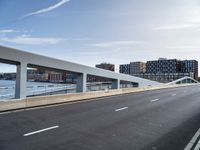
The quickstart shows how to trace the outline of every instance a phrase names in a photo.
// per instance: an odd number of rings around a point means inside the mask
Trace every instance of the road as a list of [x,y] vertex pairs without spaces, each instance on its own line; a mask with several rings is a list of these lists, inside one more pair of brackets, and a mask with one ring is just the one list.
[[183,150],[200,127],[200,86],[198,85],[193,86],[149,91],[125,95],[117,96],[82,102],[29,110],[10,113],[0,114],[0,150]]

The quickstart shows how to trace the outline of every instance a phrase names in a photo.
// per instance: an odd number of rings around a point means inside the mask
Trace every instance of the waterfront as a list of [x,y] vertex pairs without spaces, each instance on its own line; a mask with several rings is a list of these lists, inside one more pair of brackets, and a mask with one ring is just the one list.
[[[41,95],[42,94],[54,92],[67,90],[74,89],[75,89],[75,85],[71,84],[60,84],[54,83],[36,82],[27,82],[27,96]],[[0,100],[5,100],[14,98],[15,88],[15,81],[11,80],[0,80]]]

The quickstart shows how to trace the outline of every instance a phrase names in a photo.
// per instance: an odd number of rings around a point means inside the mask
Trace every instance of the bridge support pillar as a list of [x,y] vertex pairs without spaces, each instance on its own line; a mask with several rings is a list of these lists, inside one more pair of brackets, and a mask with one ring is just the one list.
[[79,93],[84,92],[86,92],[87,84],[86,86],[87,82],[87,74],[85,73],[81,74],[78,74],[77,81],[77,87],[76,91]]
[[16,79],[15,94],[15,98],[17,99],[21,99],[26,98],[26,92],[27,76],[27,64],[25,63],[21,63],[17,65]]
[[181,84],[183,84],[183,80],[181,80]]
[[113,79],[112,82],[111,89],[120,89],[120,80],[118,79]]

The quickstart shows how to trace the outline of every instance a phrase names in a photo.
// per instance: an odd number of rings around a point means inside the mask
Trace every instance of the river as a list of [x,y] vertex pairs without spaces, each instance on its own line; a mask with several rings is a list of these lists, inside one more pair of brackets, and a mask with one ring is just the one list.
[[[30,96],[42,94],[46,93],[59,91],[64,90],[71,89],[75,89],[75,85],[71,84],[62,84],[52,83],[34,82],[27,82],[27,96]],[[6,100],[14,98],[15,88],[15,81],[7,80],[0,80],[0,100]]]

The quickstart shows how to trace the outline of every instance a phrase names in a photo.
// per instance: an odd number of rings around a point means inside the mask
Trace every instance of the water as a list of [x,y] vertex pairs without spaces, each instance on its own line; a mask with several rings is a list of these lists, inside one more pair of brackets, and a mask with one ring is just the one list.
[[12,81],[0,80],[0,100],[3,99],[9,98],[13,98],[14,97],[15,85],[15,81]]
[[[74,89],[76,88],[75,85],[71,84],[61,84],[51,83],[33,82],[27,82],[27,96],[30,96],[42,94],[53,92],[65,90],[70,89]],[[14,98],[15,88],[15,81],[5,80],[0,80],[0,100],[5,100]]]
[[[60,84],[52,83],[34,82],[27,82],[27,96],[45,95],[52,94],[58,94],[65,93],[66,90],[67,92],[68,93],[75,93],[76,91],[76,85],[72,84]],[[15,90],[15,81],[5,80],[0,80],[0,101],[6,101],[14,98]],[[109,89],[111,88],[111,84],[110,83],[102,84],[95,83],[91,83],[87,85],[87,91],[97,91]]]

